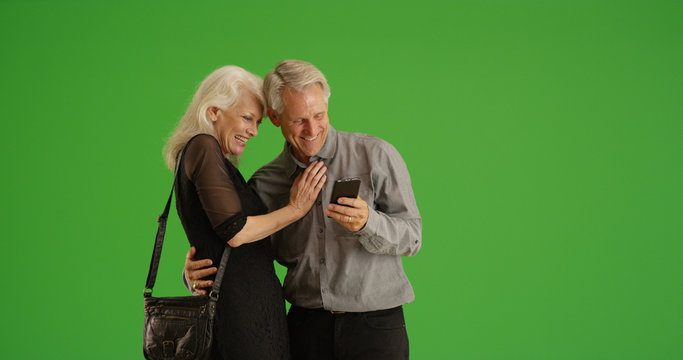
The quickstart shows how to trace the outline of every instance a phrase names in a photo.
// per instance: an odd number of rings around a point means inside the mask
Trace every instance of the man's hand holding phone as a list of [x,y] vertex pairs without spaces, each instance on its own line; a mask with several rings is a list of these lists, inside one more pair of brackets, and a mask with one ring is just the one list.
[[351,231],[355,232],[361,230],[365,225],[367,223],[369,212],[367,204],[364,200],[357,196],[356,198],[346,197],[339,197],[337,200],[338,204],[330,203],[325,211],[327,216],[332,218],[341,225]]

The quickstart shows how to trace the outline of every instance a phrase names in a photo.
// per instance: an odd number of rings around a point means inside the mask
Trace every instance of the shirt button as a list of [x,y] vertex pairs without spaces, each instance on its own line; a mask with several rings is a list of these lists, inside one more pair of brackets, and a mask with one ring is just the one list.
[[320,264],[325,264],[325,258],[321,258],[320,260]]
[[316,202],[318,206],[321,206],[322,203],[321,200],[319,200]]
[[326,289],[324,288],[322,288],[321,291],[321,293],[324,293],[322,294],[326,293]]
[[319,231],[319,233],[323,233],[324,229],[323,231],[323,228],[320,228]]

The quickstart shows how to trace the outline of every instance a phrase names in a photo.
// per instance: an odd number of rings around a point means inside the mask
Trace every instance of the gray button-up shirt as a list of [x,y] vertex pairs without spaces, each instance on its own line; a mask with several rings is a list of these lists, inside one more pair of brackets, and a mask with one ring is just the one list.
[[[311,157],[310,161],[323,160],[327,167],[327,182],[310,212],[301,219],[272,236],[276,260],[288,268],[284,284],[285,298],[294,305],[306,308],[323,308],[336,311],[370,311],[391,308],[414,300],[414,292],[403,270],[401,256],[414,256],[421,247],[421,219],[412,190],[408,170],[397,150],[387,142],[366,134],[335,131],[330,124],[325,144],[317,156]],[[285,144],[284,150],[275,159],[258,170],[249,180],[270,211],[284,207],[289,201],[289,191],[299,169],[306,167],[292,156],[289,144]],[[324,214],[331,197],[332,185],[337,179],[356,177],[361,179],[359,196],[368,203],[369,217],[365,227],[357,232],[349,231]]]

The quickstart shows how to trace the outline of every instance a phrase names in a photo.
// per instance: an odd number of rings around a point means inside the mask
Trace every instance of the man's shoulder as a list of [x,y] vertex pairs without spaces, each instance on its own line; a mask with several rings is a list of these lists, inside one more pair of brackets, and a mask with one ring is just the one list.
[[362,146],[375,147],[373,146],[385,147],[387,146],[392,147],[390,143],[383,139],[373,135],[365,133],[352,132],[338,131],[338,140],[348,144],[356,144]]
[[398,154],[397,150],[392,144],[385,140],[376,136],[365,133],[361,133],[338,131],[338,140],[356,149],[363,148],[370,152],[394,153]]

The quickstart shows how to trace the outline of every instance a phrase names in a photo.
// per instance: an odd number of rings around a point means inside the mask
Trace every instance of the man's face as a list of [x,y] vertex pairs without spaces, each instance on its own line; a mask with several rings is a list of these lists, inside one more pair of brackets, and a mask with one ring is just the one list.
[[292,147],[293,154],[297,159],[305,164],[309,164],[309,157],[318,154],[325,142],[329,125],[329,120],[327,114],[328,107],[325,103],[323,92],[320,84],[313,84],[299,92],[286,86],[282,90],[281,98],[283,106],[282,114],[278,116],[271,116],[274,125],[281,127],[282,133],[286,140]]

